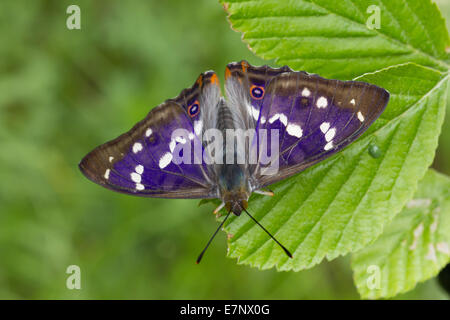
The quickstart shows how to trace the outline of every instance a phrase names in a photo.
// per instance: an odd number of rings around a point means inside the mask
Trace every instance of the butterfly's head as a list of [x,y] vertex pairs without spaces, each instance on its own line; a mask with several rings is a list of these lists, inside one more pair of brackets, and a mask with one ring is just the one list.
[[225,207],[227,211],[232,211],[235,215],[239,216],[244,209],[247,209],[248,205],[248,201],[249,195],[245,190],[235,190],[237,191],[232,191],[226,192],[223,196],[223,200],[225,204]]
[[246,200],[249,198],[243,198],[244,194],[240,195],[235,194],[233,197],[231,194],[229,199],[224,199],[225,203],[225,209],[227,209],[227,211],[231,211],[237,216],[241,215],[242,210],[247,209],[248,205],[248,201]]

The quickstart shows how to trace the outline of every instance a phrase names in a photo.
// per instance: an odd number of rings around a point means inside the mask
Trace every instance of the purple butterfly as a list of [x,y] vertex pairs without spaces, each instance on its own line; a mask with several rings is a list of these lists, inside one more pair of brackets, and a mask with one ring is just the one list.
[[[389,100],[389,93],[380,87],[362,82],[330,80],[304,72],[296,72],[286,66],[276,69],[267,66],[255,67],[242,60],[241,62],[227,64],[225,76],[226,100],[222,95],[217,75],[211,71],[201,74],[193,86],[151,110],[147,117],[121,136],[96,148],[83,158],[79,166],[84,175],[94,182],[114,191],[146,197],[175,198],[220,198],[222,202],[215,212],[225,207],[228,213],[197,259],[198,264],[206,249],[231,212],[239,216],[243,210],[276,241],[289,257],[293,255],[247,212],[247,201],[253,192],[268,195],[274,194],[265,187],[300,172],[339,151],[359,137],[383,112]],[[220,140],[216,133],[228,138],[229,132],[236,132],[229,143]]]

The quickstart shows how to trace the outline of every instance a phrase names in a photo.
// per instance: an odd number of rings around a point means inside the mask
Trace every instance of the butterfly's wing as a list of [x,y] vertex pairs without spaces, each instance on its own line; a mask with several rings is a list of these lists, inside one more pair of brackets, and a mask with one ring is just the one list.
[[[221,95],[216,73],[207,72],[200,75],[196,82],[191,88],[183,90],[176,98],[170,99],[151,110],[147,116],[130,130],[117,138],[98,147],[83,158],[79,165],[80,169],[86,177],[96,183],[114,191],[146,197],[177,198],[213,198],[218,195],[212,180],[212,173],[202,160],[203,147],[199,137],[205,121],[204,116],[212,112],[207,109],[214,109]],[[186,144],[191,146],[183,150],[191,153],[189,163],[177,163],[173,160],[175,150],[180,150],[178,144]],[[172,136],[175,129],[184,129],[187,135]]]
[[[259,151],[259,161],[252,174],[257,183],[257,187],[263,187],[279,181],[299,172],[337,152],[359,137],[379,116],[384,111],[389,99],[389,93],[382,88],[362,82],[350,81],[328,80],[315,75],[302,72],[294,72],[287,67],[275,69],[266,66],[260,67],[252,67],[243,62],[239,64],[232,64],[227,67],[233,71],[230,76],[239,80],[250,97],[249,101],[257,118],[255,125],[257,132],[266,130],[268,137],[266,145],[269,150],[263,150],[268,154],[278,154],[277,170],[268,170],[261,161],[261,152]],[[276,129],[278,133],[278,143],[277,150],[271,150],[271,129]],[[264,94],[255,100],[251,91],[257,85]],[[262,141],[258,140],[259,150]],[[245,64],[246,68],[238,67]]]

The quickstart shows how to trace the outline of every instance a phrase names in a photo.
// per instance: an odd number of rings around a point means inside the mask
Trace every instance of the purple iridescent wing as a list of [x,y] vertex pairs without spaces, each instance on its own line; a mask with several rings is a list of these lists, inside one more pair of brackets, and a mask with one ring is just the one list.
[[[237,64],[229,65],[229,69],[235,72],[234,76],[241,79],[243,86],[247,89],[256,120],[255,128],[258,133],[265,129],[268,136],[266,143],[268,154],[273,154],[271,149],[272,129],[277,130],[277,138],[278,170],[274,174],[272,170],[267,172],[260,160],[252,174],[258,183],[257,187],[263,187],[281,180],[301,171],[341,150],[360,136],[379,116],[384,111],[389,99],[389,93],[382,88],[362,82],[331,80],[303,72],[294,72],[286,66],[276,70],[266,66],[260,67],[253,67],[241,62],[247,68],[239,68]],[[261,138],[258,142],[258,147],[261,148]]]
[[[203,147],[199,138],[202,127],[202,115],[207,108],[214,108],[220,96],[220,87],[215,73],[208,72],[201,75],[191,88],[183,90],[180,95],[167,101],[151,110],[145,119],[136,124],[132,129],[117,138],[98,147],[85,156],[80,163],[79,168],[90,180],[111,190],[146,197],[177,198],[213,198],[217,196],[210,170],[202,160]],[[189,162],[173,161],[175,149],[181,157],[183,152],[190,152]],[[172,134],[178,129],[182,129],[187,134],[178,136]],[[178,144],[183,144],[182,149]]]

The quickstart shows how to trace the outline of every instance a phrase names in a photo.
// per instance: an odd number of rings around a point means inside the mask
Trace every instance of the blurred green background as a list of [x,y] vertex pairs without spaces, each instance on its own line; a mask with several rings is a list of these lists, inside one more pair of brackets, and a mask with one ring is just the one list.
[[[235,261],[226,257],[225,233],[220,233],[200,265],[195,265],[195,259],[217,226],[210,205],[198,207],[196,200],[166,200],[131,197],[106,190],[88,181],[79,171],[77,165],[81,158],[94,147],[121,134],[146,115],[150,108],[176,95],[184,88],[192,85],[199,73],[209,69],[217,70],[221,79],[227,62],[246,59],[253,64],[263,64],[262,60],[254,56],[240,40],[240,35],[230,29],[221,6],[216,0],[86,1],[17,1],[7,0],[0,3],[0,179],[0,299],[46,299],[51,298],[74,299],[268,299],[359,298],[353,284],[348,257],[322,263],[313,269],[295,273],[264,271],[237,265]],[[448,115],[434,167],[450,175],[450,120]],[[433,279],[422,284],[401,298],[449,298]],[[82,290],[67,290],[66,285],[66,268],[73,264],[81,266]],[[81,7],[81,30],[67,30],[66,25],[66,8],[74,2]],[[450,22],[450,3],[444,0],[437,3]]]

